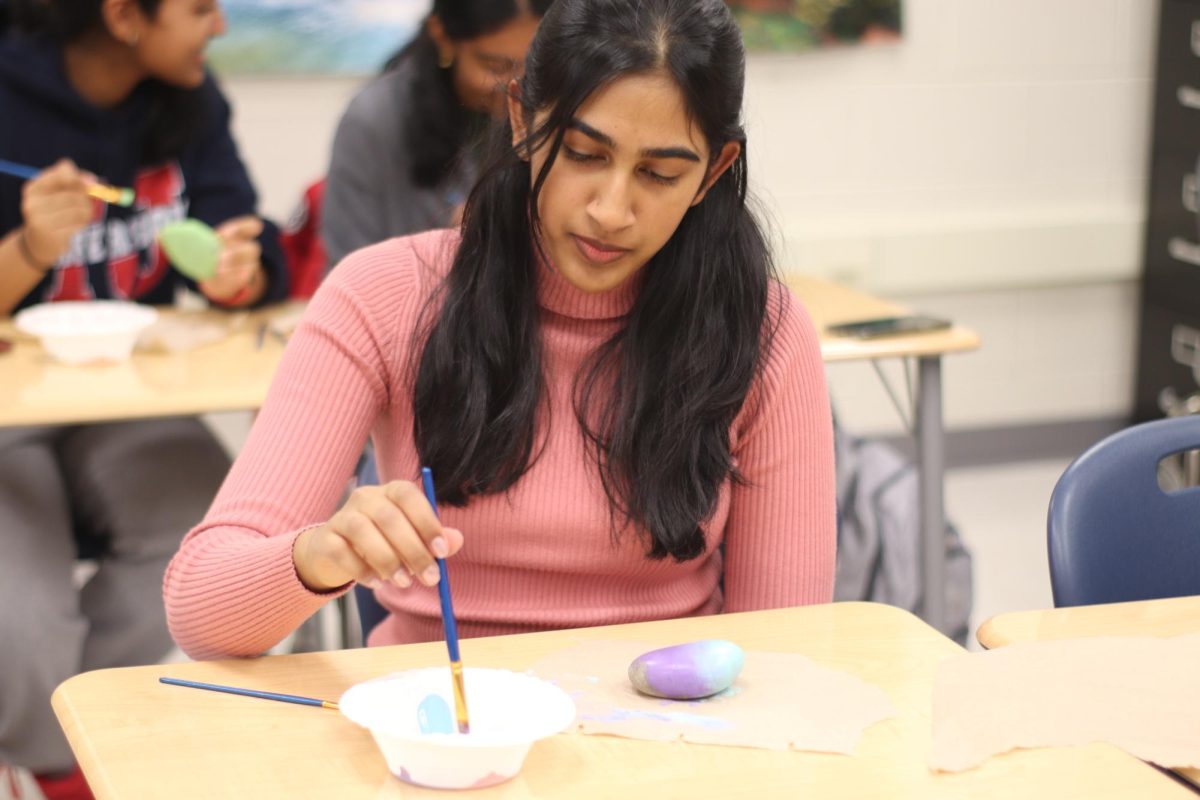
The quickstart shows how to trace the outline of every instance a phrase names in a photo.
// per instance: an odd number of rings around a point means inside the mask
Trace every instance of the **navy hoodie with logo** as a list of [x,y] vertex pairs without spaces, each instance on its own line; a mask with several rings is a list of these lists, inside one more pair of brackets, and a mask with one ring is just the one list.
[[[178,157],[159,163],[141,163],[143,121],[149,108],[148,86],[144,84],[118,106],[102,110],[84,100],[66,78],[60,47],[11,33],[0,37],[0,159],[45,168],[66,157],[107,184],[136,189],[136,201],[130,209],[95,202],[95,220],[75,237],[70,249],[40,283],[19,302],[17,309],[39,302],[88,299],[127,299],[149,304],[172,304],[179,284],[194,288],[194,283],[171,267],[156,243],[156,233],[164,224],[190,216],[215,226],[237,216],[256,214],[257,197],[230,133],[230,108],[210,75],[200,89],[202,111],[190,140]],[[268,222],[260,239],[268,287],[261,303],[281,300],[287,295],[286,270],[275,227]],[[0,238],[22,224],[20,179],[0,174]]]

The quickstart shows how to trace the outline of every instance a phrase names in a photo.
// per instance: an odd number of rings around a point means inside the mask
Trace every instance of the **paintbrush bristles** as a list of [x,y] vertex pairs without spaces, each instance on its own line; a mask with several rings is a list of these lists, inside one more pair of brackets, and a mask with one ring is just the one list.
[[137,193],[131,188],[122,188],[100,184],[96,184],[88,188],[88,194],[107,203],[124,207],[132,206]]
[[452,662],[451,666],[454,689],[455,706],[457,727],[460,734],[466,734],[470,732],[469,718],[467,709],[463,670],[461,662]]

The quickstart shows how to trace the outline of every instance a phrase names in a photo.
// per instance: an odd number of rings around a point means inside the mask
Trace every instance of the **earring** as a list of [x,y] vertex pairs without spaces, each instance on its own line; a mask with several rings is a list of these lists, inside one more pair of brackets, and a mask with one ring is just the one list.
[[453,66],[454,60],[454,56],[453,52],[439,52],[439,59],[438,63],[440,68],[444,69],[448,69]]

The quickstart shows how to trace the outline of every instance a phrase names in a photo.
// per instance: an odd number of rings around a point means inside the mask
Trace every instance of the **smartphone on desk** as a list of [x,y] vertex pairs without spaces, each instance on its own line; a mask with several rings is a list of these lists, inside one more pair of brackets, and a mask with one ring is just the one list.
[[903,315],[860,320],[827,326],[827,331],[830,335],[867,339],[934,331],[948,329],[951,325],[950,320],[922,315]]

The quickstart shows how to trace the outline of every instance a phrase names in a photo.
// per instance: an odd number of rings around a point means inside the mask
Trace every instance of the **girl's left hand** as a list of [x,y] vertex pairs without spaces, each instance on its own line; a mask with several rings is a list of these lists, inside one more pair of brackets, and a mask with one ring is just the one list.
[[228,220],[215,230],[222,243],[222,249],[216,272],[212,278],[199,283],[199,287],[206,297],[220,304],[230,306],[244,306],[256,300],[262,293],[263,272],[261,261],[261,247],[257,239],[263,229],[263,222],[255,216],[244,216]]

